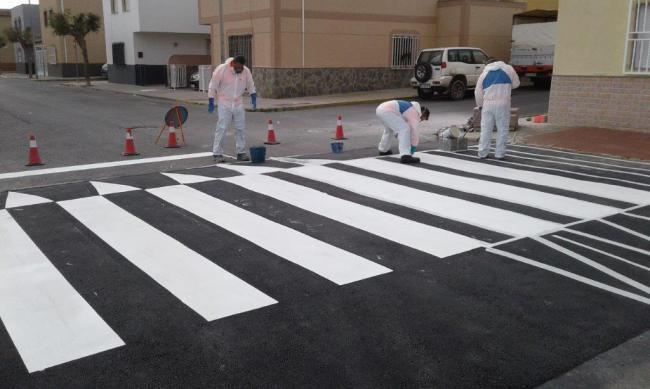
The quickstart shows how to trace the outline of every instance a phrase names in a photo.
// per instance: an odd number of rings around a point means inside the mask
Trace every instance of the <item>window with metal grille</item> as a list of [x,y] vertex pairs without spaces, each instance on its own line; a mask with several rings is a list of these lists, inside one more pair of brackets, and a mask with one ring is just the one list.
[[629,0],[629,22],[625,58],[625,73],[638,74],[650,74],[650,0]]
[[228,45],[229,57],[234,57],[238,55],[243,55],[246,59],[246,66],[252,70],[253,57],[252,59],[252,35],[234,35],[228,37]]
[[113,14],[117,14],[118,10],[117,11],[117,6],[116,1],[118,0],[110,0],[110,6],[112,15]]
[[396,69],[405,69],[413,67],[415,65],[419,49],[419,37],[414,35],[393,35],[392,40],[392,55],[391,68]]
[[48,46],[47,49],[48,63],[52,65],[56,65],[57,64],[56,47],[54,46]]

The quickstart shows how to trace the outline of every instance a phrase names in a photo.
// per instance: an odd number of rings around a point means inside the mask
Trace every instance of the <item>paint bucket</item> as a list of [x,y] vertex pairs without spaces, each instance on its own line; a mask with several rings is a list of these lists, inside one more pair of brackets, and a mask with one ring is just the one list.
[[343,150],[343,142],[331,142],[330,145],[331,145],[331,149],[333,153],[341,153]]
[[456,126],[452,126],[447,128],[440,132],[440,137],[444,138],[457,139],[461,137],[462,133],[461,129]]
[[266,147],[262,146],[255,146],[257,147],[252,147],[249,149],[250,153],[251,163],[264,163],[266,158]]

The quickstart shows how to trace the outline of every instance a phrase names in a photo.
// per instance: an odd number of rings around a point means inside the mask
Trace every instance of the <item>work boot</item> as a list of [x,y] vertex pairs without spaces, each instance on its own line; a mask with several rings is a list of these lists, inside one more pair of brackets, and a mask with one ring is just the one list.
[[507,160],[506,156],[496,157],[495,155],[495,159],[499,161],[507,161]]
[[223,163],[225,162],[225,158],[221,155],[214,154],[213,157],[215,163]]
[[250,159],[247,155],[246,153],[241,153],[237,154],[237,160],[240,161],[250,161]]
[[400,159],[400,162],[404,164],[415,164],[420,163],[420,158],[414,157],[411,155],[405,154],[407,155],[402,155]]
[[384,152],[380,151],[379,150],[379,155],[382,156],[386,156],[391,155],[393,154],[392,150],[389,150]]

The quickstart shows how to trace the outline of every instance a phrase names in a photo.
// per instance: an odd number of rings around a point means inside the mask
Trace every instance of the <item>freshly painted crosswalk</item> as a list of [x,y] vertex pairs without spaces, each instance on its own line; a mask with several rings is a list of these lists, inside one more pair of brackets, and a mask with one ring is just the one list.
[[[211,242],[186,241],[165,230],[150,212],[141,215],[124,201],[149,201],[214,231],[227,231],[244,259],[250,247],[270,255],[290,268],[337,289],[352,283],[370,282],[394,275],[416,255],[432,262],[470,252],[487,260],[500,257],[552,273],[638,303],[650,304],[650,212],[650,191],[598,181],[599,174],[634,171],[640,182],[650,173],[650,166],[586,157],[582,166],[593,171],[577,178],[466,159],[439,153],[419,153],[421,166],[407,166],[382,157],[338,161],[290,159],[294,167],[227,166],[228,174],[205,171],[223,167],[207,167],[157,175],[140,186],[137,178],[126,182],[92,181],[86,184],[93,194],[47,198],[47,189],[8,192],[0,214],[0,318],[29,373],[124,346],[125,342],[93,305],[75,290],[75,280],[66,280],[31,237],[29,228],[20,227],[24,207],[55,207],[93,239],[103,242],[115,260],[134,265],[133,269],[152,279],[163,294],[178,301],[180,306],[210,322],[281,305],[282,299],[243,275],[201,245]],[[293,218],[316,220],[323,226],[363,237],[362,242],[340,242],[294,226],[305,221],[274,219],[258,207],[247,207],[245,199],[253,192],[257,199],[287,210]],[[462,225],[499,234],[497,239],[486,241],[463,234]],[[390,248],[385,255],[368,255],[364,247],[376,244]],[[549,160],[544,151],[531,148],[524,151],[533,160]],[[428,217],[456,225],[449,228],[428,224]],[[555,160],[565,163],[572,155],[551,151]],[[412,254],[393,257],[405,246]],[[454,258],[445,260],[454,267]]]

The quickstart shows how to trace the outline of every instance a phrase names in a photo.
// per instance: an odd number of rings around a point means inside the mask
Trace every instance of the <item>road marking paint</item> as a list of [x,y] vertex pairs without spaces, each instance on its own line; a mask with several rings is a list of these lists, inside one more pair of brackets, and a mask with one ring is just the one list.
[[[615,158],[602,156],[583,153],[572,152],[563,150],[553,149],[538,147],[531,146],[529,145],[517,144],[516,147],[523,148],[538,150],[543,151],[547,151],[571,155],[597,158],[605,160],[609,160],[618,162],[622,162],[648,167],[646,168],[650,169],[650,163],[643,162],[639,161],[623,160],[620,158]],[[540,155],[545,155],[544,153]]]
[[620,212],[617,208],[592,203],[564,196],[552,194],[506,184],[498,183],[444,173],[402,165],[387,161],[375,159],[366,159],[343,162],[348,165],[392,175],[407,179],[489,197],[514,203],[522,204],[551,212],[583,219],[588,218],[600,217]]
[[482,242],[465,236],[416,222],[379,210],[335,197],[322,192],[286,181],[268,176],[240,176],[221,179],[252,191],[266,195],[289,204],[354,227],[381,237],[439,257],[444,257],[467,251],[484,245]]
[[576,230],[569,228],[563,231],[573,234],[578,235],[610,244],[627,249],[633,251],[646,255],[650,256],[650,252],[633,246],[628,245],[615,241],[600,237],[599,236],[586,233]]
[[271,173],[279,171],[283,171],[287,169],[283,168],[274,167],[258,166],[250,166],[238,164],[222,164],[218,167],[231,170],[245,175],[250,174],[260,174]]
[[56,174],[97,169],[102,169],[123,166],[127,166],[160,162],[172,161],[197,158],[209,157],[213,156],[211,152],[204,152],[198,153],[159,157],[138,159],[133,159],[110,162],[96,163],[90,164],[69,166],[52,168],[5,173],[0,174],[0,180],[28,177],[41,175]]
[[7,195],[5,206],[6,209],[22,207],[27,206],[52,202],[52,200],[42,197],[34,195],[17,192],[13,192],[9,191]]
[[645,293],[650,295],[650,287],[649,287],[617,272],[599,263],[572,251],[562,246],[541,237],[533,237],[532,239],[552,249],[572,258],[585,264],[611,277],[616,279]]
[[553,237],[583,248],[589,249],[590,250],[610,257],[620,261],[647,271],[650,271],[650,268],[636,263],[626,259],[610,253],[581,243],[564,237],[559,235],[553,235]]
[[612,293],[638,301],[642,303],[650,305],[650,300],[649,298],[632,293],[608,285],[555,267],[509,252],[494,248],[489,248],[485,251],[495,254],[548,271],[574,280]]
[[478,174],[502,178],[567,190],[580,193],[638,204],[648,203],[650,196],[650,192],[642,190],[597,182],[587,181],[544,173],[522,170],[461,159],[438,155],[418,154],[422,162],[431,165],[435,165]]
[[96,196],[82,199],[59,202],[61,206],[100,238],[205,319],[209,321],[261,308],[278,302],[187,247],[116,205],[103,197]]
[[644,215],[639,215],[631,213],[626,212],[622,214],[629,217],[631,217],[647,221],[650,221],[650,217],[642,216]]
[[122,340],[65,279],[6,210],[0,210],[0,316],[27,369],[31,373],[125,345]]
[[188,174],[166,173],[160,173],[168,177],[181,184],[191,184],[204,182],[213,181],[217,179],[215,178],[204,176]]
[[328,244],[285,226],[189,187],[180,185],[168,187],[149,189],[149,192],[170,203],[186,210],[245,239],[270,252],[311,271],[339,285],[345,284],[391,272],[392,270],[334,246]]
[[99,195],[107,195],[117,193],[123,193],[125,192],[141,190],[142,189],[131,186],[104,182],[94,181],[89,181],[97,191]]
[[645,240],[649,240],[650,242],[650,236],[640,233],[636,231],[617,224],[608,220],[603,219],[599,220],[599,221],[612,227],[620,230]]
[[326,183],[366,196],[415,209],[435,215],[507,234],[513,236],[520,236],[529,235],[541,231],[559,228],[559,224],[516,213],[511,211],[495,208],[448,196],[444,196],[395,184],[381,180],[322,166],[306,166],[297,168],[287,169],[287,173]]
[[281,162],[290,163],[301,165],[324,165],[338,162],[342,162],[337,160],[321,159],[306,159],[291,157],[272,157],[269,159]]

